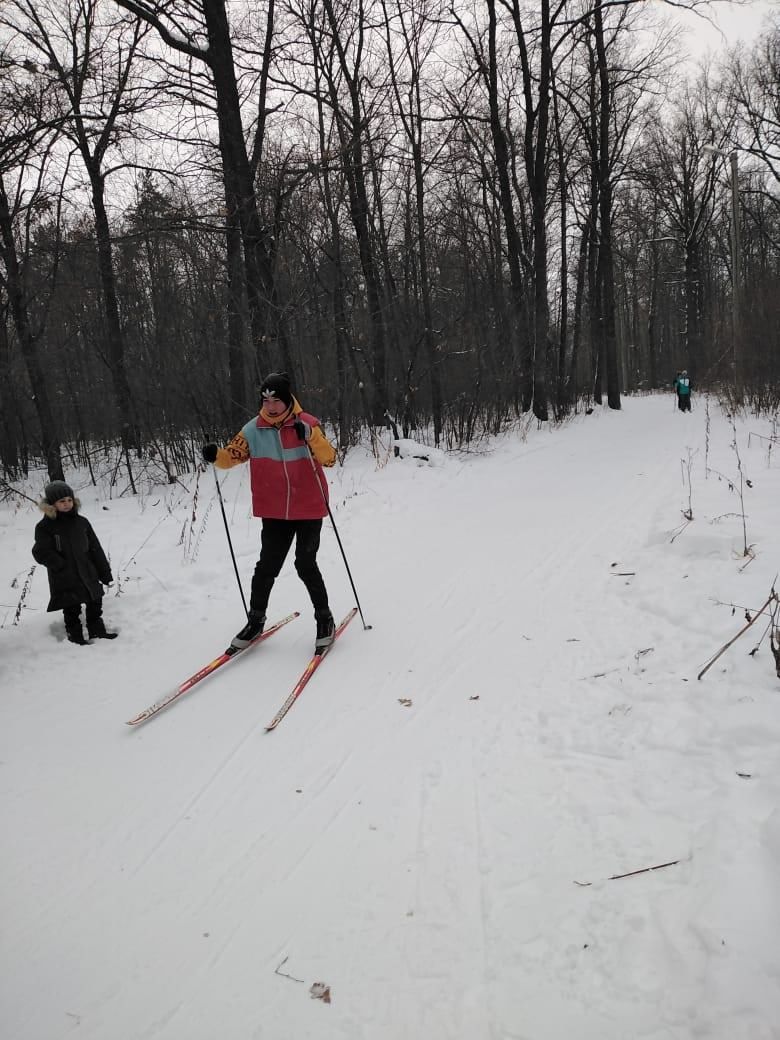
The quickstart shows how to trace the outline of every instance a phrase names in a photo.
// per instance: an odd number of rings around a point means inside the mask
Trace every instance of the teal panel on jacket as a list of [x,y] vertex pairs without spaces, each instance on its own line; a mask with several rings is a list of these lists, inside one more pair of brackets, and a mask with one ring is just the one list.
[[269,459],[280,462],[291,462],[306,458],[309,454],[309,448],[304,442],[289,449],[282,446],[282,437],[277,429],[269,427],[257,427],[257,421],[253,420],[245,425],[242,432],[247,442],[251,458],[258,458]]
[[257,427],[257,420],[253,420],[246,424],[242,431],[247,442],[251,458],[269,458],[280,462],[283,461],[283,451],[280,437],[277,430],[267,427]]

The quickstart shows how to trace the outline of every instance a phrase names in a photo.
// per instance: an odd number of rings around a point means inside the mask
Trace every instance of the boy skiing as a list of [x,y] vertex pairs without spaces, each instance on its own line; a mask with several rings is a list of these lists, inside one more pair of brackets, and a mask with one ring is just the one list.
[[45,488],[44,497],[38,505],[45,517],[36,525],[32,555],[37,562],[47,568],[51,598],[47,608],[48,612],[62,609],[68,641],[80,645],[86,645],[80,617],[82,604],[86,604],[86,623],[89,638],[114,639],[117,634],[106,630],[102,615],[103,586],[113,583],[110,565],[89,521],[79,513],[80,504],[69,485],[62,481],[54,481]]
[[683,412],[691,410],[691,394],[692,386],[686,370],[678,372],[673,384],[675,390],[678,398],[678,409]]
[[245,425],[223,449],[211,442],[203,447],[203,458],[223,470],[249,461],[253,514],[262,519],[261,552],[253,575],[247,623],[230,642],[235,649],[243,649],[263,631],[270,592],[292,544],[295,539],[295,569],[306,587],[313,605],[316,624],[315,654],[322,653],[334,640],[335,624],[329,605],[327,591],[316,561],[323,519],[327,512],[328,486],[322,467],[330,467],[336,462],[336,451],[324,435],[318,419],[303,410],[292,393],[289,375],[283,372],[268,374],[260,388],[262,404],[258,416]]

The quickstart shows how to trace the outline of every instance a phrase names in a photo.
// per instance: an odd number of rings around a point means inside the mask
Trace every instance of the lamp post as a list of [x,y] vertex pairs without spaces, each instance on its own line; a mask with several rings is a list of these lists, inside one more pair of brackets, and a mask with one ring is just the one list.
[[738,364],[739,348],[740,302],[741,285],[740,270],[740,257],[741,253],[740,236],[738,169],[738,154],[736,149],[726,152],[711,145],[702,145],[703,152],[729,159],[730,165],[731,199],[732,216],[730,237],[732,269],[732,324],[734,379],[737,390],[740,384],[740,369]]

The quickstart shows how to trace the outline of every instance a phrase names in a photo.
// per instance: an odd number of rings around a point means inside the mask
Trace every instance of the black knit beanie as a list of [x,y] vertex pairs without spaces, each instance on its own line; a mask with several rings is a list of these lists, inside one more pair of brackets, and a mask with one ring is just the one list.
[[260,394],[262,398],[269,397],[275,398],[281,401],[289,407],[292,403],[292,394],[290,378],[285,371],[278,373],[271,373],[264,379],[260,387]]
[[46,486],[44,493],[46,501],[53,506],[58,501],[64,498],[69,497],[75,499],[74,491],[66,482],[57,480],[52,482]]

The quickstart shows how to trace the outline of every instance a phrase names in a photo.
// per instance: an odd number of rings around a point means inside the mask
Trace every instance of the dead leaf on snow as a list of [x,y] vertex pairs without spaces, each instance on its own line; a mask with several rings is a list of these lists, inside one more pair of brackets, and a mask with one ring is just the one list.
[[398,698],[399,705],[400,704],[407,707],[412,706],[412,700],[409,698]]
[[329,985],[322,982],[314,982],[310,988],[310,994],[313,999],[319,999],[328,1004],[331,1004],[331,991]]

